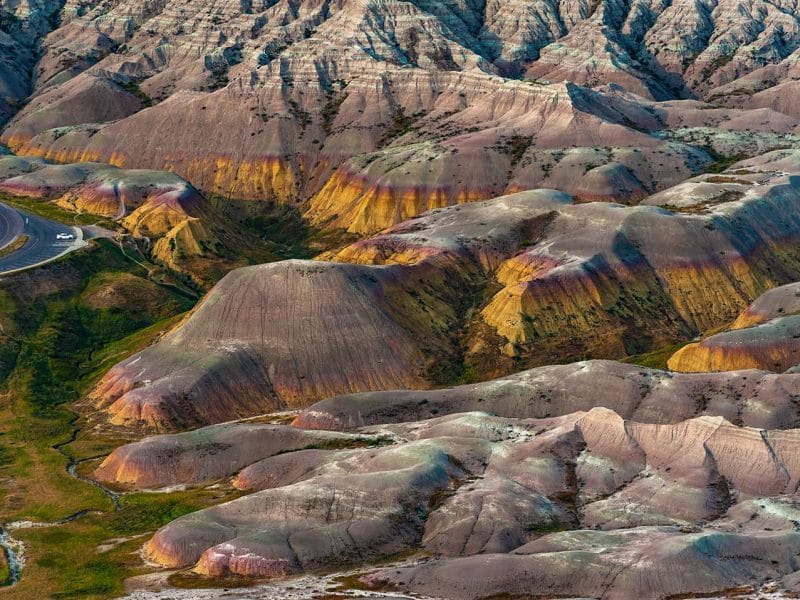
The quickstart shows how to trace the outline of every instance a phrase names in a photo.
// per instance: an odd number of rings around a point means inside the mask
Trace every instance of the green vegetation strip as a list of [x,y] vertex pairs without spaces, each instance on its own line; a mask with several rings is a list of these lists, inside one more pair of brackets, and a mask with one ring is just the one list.
[[6,246],[0,249],[0,258],[10,255],[19,250],[27,244],[29,237],[26,235],[19,235],[16,239]]
[[[225,485],[159,494],[123,494],[119,511],[102,490],[67,473],[71,460],[83,476],[89,475],[100,459],[127,440],[90,422],[76,411],[92,412],[84,399],[93,386],[113,365],[146,346],[184,317],[197,300],[179,284],[184,273],[153,264],[134,244],[120,245],[105,239],[95,239],[86,247],[44,267],[0,280],[0,481],[0,523],[21,520],[55,522],[80,511],[92,511],[77,520],[58,526],[15,530],[13,536],[26,544],[25,565],[20,582],[0,591],[4,598],[109,598],[124,593],[124,578],[154,570],[144,564],[137,551],[157,528],[181,515],[237,497],[241,493]],[[208,225],[233,241],[224,248],[210,248],[198,269],[219,269],[208,280],[213,282],[235,265],[289,258],[307,258],[352,241],[353,236],[340,231],[322,232],[309,227],[296,207],[209,198]],[[0,202],[39,216],[70,225],[119,226],[93,214],[71,212],[49,202],[0,194]],[[8,567],[0,555],[0,585],[9,578]]]
[[667,362],[672,355],[689,342],[685,342],[658,349],[649,352],[621,359],[621,362],[632,364],[648,368],[666,370],[667,368]]

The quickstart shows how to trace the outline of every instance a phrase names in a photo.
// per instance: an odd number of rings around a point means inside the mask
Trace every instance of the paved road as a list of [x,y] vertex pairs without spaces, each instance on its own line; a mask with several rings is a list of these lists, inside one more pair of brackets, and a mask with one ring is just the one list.
[[[6,256],[0,258],[0,274],[29,268],[52,260],[84,245],[82,231],[78,228],[51,221],[38,216],[26,213],[0,203],[0,249],[8,244],[21,233],[29,237],[26,244],[20,249]],[[75,235],[75,239],[62,241],[55,238],[58,233],[70,233]]]

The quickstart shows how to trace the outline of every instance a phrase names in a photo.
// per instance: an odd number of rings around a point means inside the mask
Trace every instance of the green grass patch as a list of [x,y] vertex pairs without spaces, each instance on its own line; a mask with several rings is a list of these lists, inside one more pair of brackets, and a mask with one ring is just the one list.
[[34,596],[62,599],[106,598],[118,596],[124,592],[123,581],[127,577],[149,571],[137,554],[141,547],[155,530],[180,516],[238,496],[239,492],[232,490],[219,490],[195,489],[165,494],[136,493],[123,497],[121,511],[87,515],[81,519],[59,527],[19,530],[14,535],[25,542],[30,552],[21,582],[9,591],[9,597],[29,598]]
[[86,386],[93,383],[112,367],[128,356],[148,346],[162,333],[170,329],[186,316],[185,312],[158,321],[151,325],[143,328],[119,340],[114,341],[104,346],[98,351],[93,353],[91,362],[83,373],[83,381]]
[[[147,571],[137,551],[152,532],[177,517],[240,495],[233,489],[198,489],[166,494],[131,494],[123,497],[121,510],[115,511],[110,499],[99,489],[68,474],[69,457],[80,459],[105,454],[124,441],[96,435],[92,430],[78,431],[78,416],[70,409],[109,367],[152,342],[154,338],[177,322],[194,303],[169,287],[146,281],[149,272],[124,257],[117,246],[107,240],[94,240],[90,246],[31,274],[9,277],[0,282],[0,318],[5,334],[0,340],[0,362],[3,378],[0,387],[0,477],[10,484],[0,487],[0,521],[27,519],[52,523],[79,511],[95,511],[75,521],[58,526],[16,530],[13,536],[25,542],[27,563],[20,583],[1,592],[8,598],[109,598],[123,593],[124,578]],[[0,582],[8,577],[0,559]]]
[[342,230],[330,229],[321,230],[310,226],[303,217],[298,207],[290,205],[271,202],[238,201],[219,197],[211,197],[210,202],[215,211],[227,222],[235,224],[237,228],[241,230],[243,239],[258,240],[257,246],[267,251],[270,260],[276,260],[297,258],[308,259],[322,252],[344,246],[357,240],[358,236]]
[[143,109],[154,105],[153,100],[146,94],[140,88],[138,83],[134,81],[131,81],[126,84],[119,86],[126,91],[134,95],[139,99]]
[[729,156],[720,154],[711,145],[706,145],[701,147],[704,150],[714,159],[714,162],[707,164],[704,168],[704,173],[720,173],[726,170],[735,163],[745,159],[748,156],[742,155],[731,155]]
[[536,536],[541,536],[553,533],[570,530],[574,528],[569,524],[554,520],[546,523],[537,523],[529,525],[525,530]]
[[667,362],[672,355],[689,342],[681,343],[661,348],[655,350],[621,359],[621,362],[632,364],[648,368],[667,370]]
[[7,256],[19,250],[27,244],[29,237],[26,235],[20,235],[8,245],[0,249],[0,258]]
[[11,576],[11,572],[8,563],[7,557],[5,552],[0,551],[0,586],[6,585],[10,582]]
[[209,503],[201,501],[203,492],[188,490],[168,494],[154,493],[142,493],[128,494],[122,498],[122,509],[108,515],[106,519],[108,531],[119,536],[126,536],[157,529],[179,517],[202,508]]

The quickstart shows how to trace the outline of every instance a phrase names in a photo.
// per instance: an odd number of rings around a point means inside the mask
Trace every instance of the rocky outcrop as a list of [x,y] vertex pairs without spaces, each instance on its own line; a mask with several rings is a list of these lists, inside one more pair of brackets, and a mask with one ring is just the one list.
[[[489,266],[489,276],[502,287],[481,308],[481,321],[505,342],[503,353],[523,357],[532,350],[549,359],[564,358],[566,348],[575,347],[575,355],[617,356],[674,340],[689,331],[703,331],[730,320],[762,290],[791,279],[798,265],[782,250],[793,236],[788,220],[778,224],[766,213],[789,215],[796,192],[794,177],[782,174],[794,159],[794,153],[778,153],[743,163],[715,179],[703,176],[651,197],[644,202],[684,210],[674,204],[674,197],[695,198],[695,208],[682,214],[651,208],[625,208],[611,204],[546,205],[536,196],[510,196],[503,204],[524,203],[529,207],[529,229],[523,250],[497,256]],[[337,260],[368,262],[390,256],[412,261],[414,247],[431,247],[430,239],[459,233],[444,230],[441,224],[451,219],[460,222],[462,239],[480,236],[480,222],[470,217],[481,213],[465,209],[420,218],[338,253]],[[467,340],[468,355],[479,356],[489,344],[476,326]],[[548,344],[558,345],[558,353],[546,355]]]
[[[15,120],[13,139],[28,139],[43,131],[53,131],[54,136],[65,133],[68,127],[90,124],[97,128],[103,123],[111,122],[130,116],[143,108],[140,98],[123,88],[128,79],[123,77],[106,76],[102,71],[95,74],[83,73],[65,81],[62,85],[52,86],[35,95],[32,100],[23,110],[27,117]],[[59,159],[63,162],[76,162],[76,156],[63,153],[59,155],[48,155],[49,159]]]
[[[311,200],[306,214],[315,223],[342,227],[357,233],[371,233],[432,208],[483,199],[521,189],[552,188],[564,190],[586,200],[637,200],[647,195],[656,179],[662,186],[677,182],[671,175],[686,176],[707,160],[703,153],[682,144],[655,139],[646,133],[661,126],[653,110],[632,99],[598,93],[570,84],[555,86],[505,84],[498,94],[514,94],[500,102],[478,91],[466,107],[453,111],[437,106],[409,122],[410,130],[387,148],[351,160],[339,168]],[[450,94],[439,96],[439,103],[449,102]]]
[[[564,210],[539,242],[501,264],[494,277],[505,287],[482,310],[482,317],[498,334],[519,347],[540,344],[566,330],[603,331],[603,339],[586,339],[588,353],[613,355],[613,343],[624,344],[627,352],[635,352],[636,341],[648,337],[636,321],[659,313],[646,345],[658,345],[659,328],[668,328],[671,314],[676,324],[685,323],[693,330],[701,332],[733,318],[749,301],[765,289],[790,278],[797,266],[783,259],[783,242],[766,242],[782,225],[774,227],[767,216],[755,214],[772,205],[780,213],[790,208],[795,186],[793,178],[770,182],[777,164],[785,164],[783,155],[769,155],[761,162],[744,162],[738,171],[751,170],[754,181],[738,180],[738,190],[731,196],[724,181],[736,176],[722,174],[722,183],[710,183],[703,177],[649,198],[645,202],[670,206],[673,195],[686,198],[686,188],[691,186],[704,205],[688,214],[676,214],[654,209],[626,209],[611,205],[579,205]],[[617,327],[628,331],[620,338],[607,334]],[[561,344],[575,344],[574,333]]]
[[[148,556],[166,565],[187,566],[197,563],[198,572],[216,575],[239,573],[257,577],[285,575],[312,568],[338,564],[406,550],[418,540],[428,505],[436,493],[449,489],[454,479],[467,476],[463,467],[456,466],[456,460],[469,461],[469,451],[486,446],[480,440],[457,442],[445,449],[435,441],[421,440],[398,448],[339,452],[325,474],[287,486],[270,488],[205,512],[194,513],[160,530],[147,545]],[[236,513],[244,519],[239,537],[227,515]],[[386,473],[388,477],[375,477],[378,472]],[[329,543],[316,535],[323,532]],[[298,533],[296,545],[291,538]]]
[[[358,245],[342,251],[354,263],[371,262],[375,264],[311,261],[286,261],[232,272],[215,287],[188,321],[170,336],[171,342],[157,345],[110,370],[93,394],[99,405],[109,409],[115,423],[134,424],[138,421],[167,428],[176,427],[189,411],[192,421],[204,424],[264,412],[280,406],[303,406],[313,401],[342,392],[428,386],[434,371],[455,354],[451,337],[470,299],[463,293],[478,285],[485,261],[488,268],[517,248],[529,230],[566,198],[550,192],[532,193],[542,200],[542,207],[530,209],[524,199],[502,201],[508,208],[499,214],[495,205],[473,205],[465,219],[453,219],[453,213],[435,217],[442,229],[426,243],[408,245],[405,259],[402,247],[380,252],[376,246]],[[487,236],[456,238],[454,233],[473,219],[476,232],[487,219],[497,225]],[[231,379],[237,382],[235,391],[229,387]],[[186,352],[187,347],[196,348],[199,353]]]

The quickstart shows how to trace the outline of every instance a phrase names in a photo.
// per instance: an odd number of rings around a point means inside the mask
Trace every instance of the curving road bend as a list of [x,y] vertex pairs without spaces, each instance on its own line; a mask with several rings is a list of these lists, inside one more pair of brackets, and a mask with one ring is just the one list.
[[[16,272],[44,264],[85,245],[81,228],[66,225],[15,209],[0,202],[0,249],[9,245],[20,235],[25,235],[29,238],[22,248],[0,258],[0,275]],[[73,234],[74,240],[59,240],[55,237],[60,233]]]

